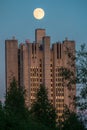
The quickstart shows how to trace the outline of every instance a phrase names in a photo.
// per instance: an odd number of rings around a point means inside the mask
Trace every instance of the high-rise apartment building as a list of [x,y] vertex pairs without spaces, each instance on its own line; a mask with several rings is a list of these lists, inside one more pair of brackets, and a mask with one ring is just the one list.
[[[58,42],[53,44],[52,43],[52,47],[50,47],[50,37],[48,36],[46,36],[45,29],[36,29],[35,32],[35,42],[33,43],[31,43],[27,41],[26,42],[25,44],[20,44],[18,48],[18,45],[17,40],[14,39],[5,41],[6,51],[5,49],[6,55],[6,86],[7,90],[8,88],[13,76],[15,76],[16,79],[20,85],[21,86],[25,88],[26,92],[26,99],[25,101],[27,106],[30,107],[33,102],[34,102],[36,93],[38,88],[39,88],[40,84],[44,84],[47,87],[48,91],[48,95],[49,99],[56,109],[58,113],[58,117],[61,117],[62,114],[64,109],[64,104],[68,105],[70,107],[69,108],[73,109],[71,104],[72,104],[73,99],[69,98],[72,94],[73,98],[76,92],[76,87],[74,83],[73,87],[74,88],[70,90],[65,87],[65,85],[63,81],[63,77],[60,73],[61,69],[61,67],[66,67],[64,68],[72,69],[71,65],[68,63],[71,62],[67,54],[66,55],[67,49],[73,54],[75,53],[75,42],[67,39],[64,40],[63,43]],[[75,67],[73,67],[73,71],[75,72]],[[73,64],[75,64],[74,62],[73,60]]]

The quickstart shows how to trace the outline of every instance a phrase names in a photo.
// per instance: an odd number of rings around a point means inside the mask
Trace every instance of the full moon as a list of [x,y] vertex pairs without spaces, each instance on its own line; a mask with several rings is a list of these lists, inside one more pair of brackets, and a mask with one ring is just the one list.
[[44,18],[45,14],[44,10],[41,8],[36,8],[35,10],[34,8],[33,14],[34,18],[40,20]]

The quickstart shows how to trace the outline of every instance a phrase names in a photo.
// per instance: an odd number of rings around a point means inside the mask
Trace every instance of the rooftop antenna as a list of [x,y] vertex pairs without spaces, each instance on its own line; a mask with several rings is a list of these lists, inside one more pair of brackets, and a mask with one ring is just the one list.
[[15,36],[14,37],[13,35],[12,40],[15,40]]
[[30,43],[30,41],[31,40],[27,39],[26,38],[25,43]]
[[65,41],[68,41],[68,39],[69,38],[65,37]]

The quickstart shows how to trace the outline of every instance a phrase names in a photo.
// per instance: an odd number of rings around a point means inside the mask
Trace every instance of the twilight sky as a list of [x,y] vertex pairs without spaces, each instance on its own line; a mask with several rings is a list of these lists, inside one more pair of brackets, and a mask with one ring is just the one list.
[[[34,32],[36,28],[45,28],[46,30],[46,34],[50,36],[51,36],[51,43],[57,42],[58,41],[62,41],[67,37],[71,40],[75,40],[76,42],[76,48],[78,49],[81,43],[87,43],[87,0],[0,0],[0,99],[2,99],[2,101],[5,94],[5,39],[11,39],[13,35],[14,36],[15,36],[19,43],[23,42],[27,39],[29,39],[32,43],[34,40],[34,36],[35,38]],[[33,18],[33,10],[38,7],[43,8],[45,11],[45,18],[39,21]]]

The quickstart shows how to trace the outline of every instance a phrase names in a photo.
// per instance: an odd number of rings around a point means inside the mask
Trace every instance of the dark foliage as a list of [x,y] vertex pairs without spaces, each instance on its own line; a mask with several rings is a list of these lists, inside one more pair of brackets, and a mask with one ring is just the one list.
[[32,115],[40,122],[46,126],[49,126],[51,128],[55,128],[56,126],[56,119],[57,117],[56,112],[54,107],[53,109],[53,107],[49,101],[48,96],[47,89],[42,85],[41,85],[38,91],[36,96],[36,100],[32,106],[31,111]]
[[65,107],[64,114],[63,115],[63,119],[60,124],[60,129],[65,130],[85,130],[85,126],[84,126],[83,122],[76,113],[69,110],[68,107]]
[[39,122],[31,116],[29,110],[26,108],[25,103],[24,94],[25,96],[25,91],[18,86],[16,81],[14,78],[10,85],[9,89],[6,96],[5,104],[3,107],[0,101],[0,130],[50,130],[48,126],[46,126],[40,122]]
[[77,105],[78,105],[80,110],[86,110],[87,108],[87,49],[85,44],[84,44],[82,45],[81,46],[81,47],[79,51],[77,53],[77,81],[78,91],[80,91],[79,95],[78,96]]

